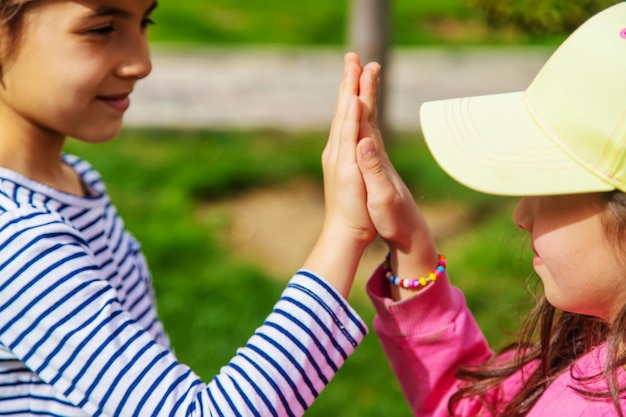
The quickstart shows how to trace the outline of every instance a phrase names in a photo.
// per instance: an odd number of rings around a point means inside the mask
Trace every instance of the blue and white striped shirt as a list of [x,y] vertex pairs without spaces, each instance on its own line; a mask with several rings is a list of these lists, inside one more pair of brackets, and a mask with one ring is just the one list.
[[363,338],[368,330],[360,318],[334,289],[314,274],[302,270],[294,276],[265,322],[211,382],[205,384],[186,366],[177,362],[156,312],[149,273],[138,243],[127,231],[108,197],[99,175],[88,163],[67,155],[66,160],[95,193],[92,197],[83,198],[63,193],[0,167],[0,416],[202,416],[217,415],[298,416],[304,412]]

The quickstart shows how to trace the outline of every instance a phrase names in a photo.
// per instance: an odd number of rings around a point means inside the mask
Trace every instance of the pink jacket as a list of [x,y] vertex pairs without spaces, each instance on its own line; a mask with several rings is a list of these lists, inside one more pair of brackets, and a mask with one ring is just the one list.
[[[457,365],[482,364],[493,355],[466,304],[463,294],[450,284],[447,276],[443,277],[417,297],[403,302],[394,302],[389,296],[389,285],[385,280],[381,269],[378,269],[368,283],[367,290],[377,312],[374,322],[374,328],[415,416],[424,417],[439,417],[448,416],[448,399],[456,392],[459,382],[455,377]],[[572,387],[587,389],[606,390],[606,384],[602,381],[584,385],[571,376],[595,375],[602,369],[606,352],[605,347],[601,346],[577,361],[572,372],[566,371],[551,384],[529,413],[527,417],[582,417],[616,416],[616,411],[612,402],[606,399],[592,400],[577,393]],[[498,390],[489,396],[495,402],[506,402],[519,390],[523,381],[522,371],[510,377]],[[455,410],[460,417],[491,416],[478,400],[468,398]],[[626,386],[626,372],[621,371],[618,377],[621,386]],[[626,397],[622,401],[622,407],[626,412]]]

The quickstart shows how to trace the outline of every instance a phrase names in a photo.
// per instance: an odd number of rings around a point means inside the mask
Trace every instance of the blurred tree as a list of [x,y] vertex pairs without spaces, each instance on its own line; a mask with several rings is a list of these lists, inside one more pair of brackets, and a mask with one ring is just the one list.
[[390,9],[389,0],[350,0],[349,5],[348,39],[350,49],[359,55],[363,63],[375,61],[382,65],[382,70],[380,75],[379,100],[378,106],[379,110],[379,121],[384,137],[389,137],[387,133],[386,106],[386,84],[388,69],[388,55],[390,46],[389,23]]
[[487,24],[493,28],[511,27],[524,32],[534,34],[558,34],[569,33],[575,29],[587,19],[599,11],[620,2],[616,0],[529,0],[524,1],[516,0],[466,0],[471,7],[476,7],[484,13]]

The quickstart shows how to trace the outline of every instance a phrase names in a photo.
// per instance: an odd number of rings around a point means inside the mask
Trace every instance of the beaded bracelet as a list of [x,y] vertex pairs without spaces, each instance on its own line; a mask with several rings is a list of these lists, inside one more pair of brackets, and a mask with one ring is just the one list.
[[383,266],[386,279],[391,283],[399,287],[409,289],[417,289],[426,285],[431,282],[435,282],[445,271],[447,264],[445,255],[441,254],[438,255],[438,264],[434,271],[426,276],[411,280],[407,279],[403,279],[393,274],[391,267],[391,254],[388,252]]

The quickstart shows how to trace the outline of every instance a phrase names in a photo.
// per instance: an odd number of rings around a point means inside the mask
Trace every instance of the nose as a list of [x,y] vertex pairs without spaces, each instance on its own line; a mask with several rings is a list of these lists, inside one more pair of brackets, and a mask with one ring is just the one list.
[[117,69],[117,74],[122,78],[132,78],[138,80],[144,78],[149,75],[152,69],[152,65],[149,47],[147,39],[145,35],[131,41],[128,41],[123,49],[123,56]]
[[513,217],[514,222],[517,227],[523,230],[530,231],[532,227],[533,218],[532,211],[530,205],[530,197],[524,197],[520,199],[520,200],[514,212]]

